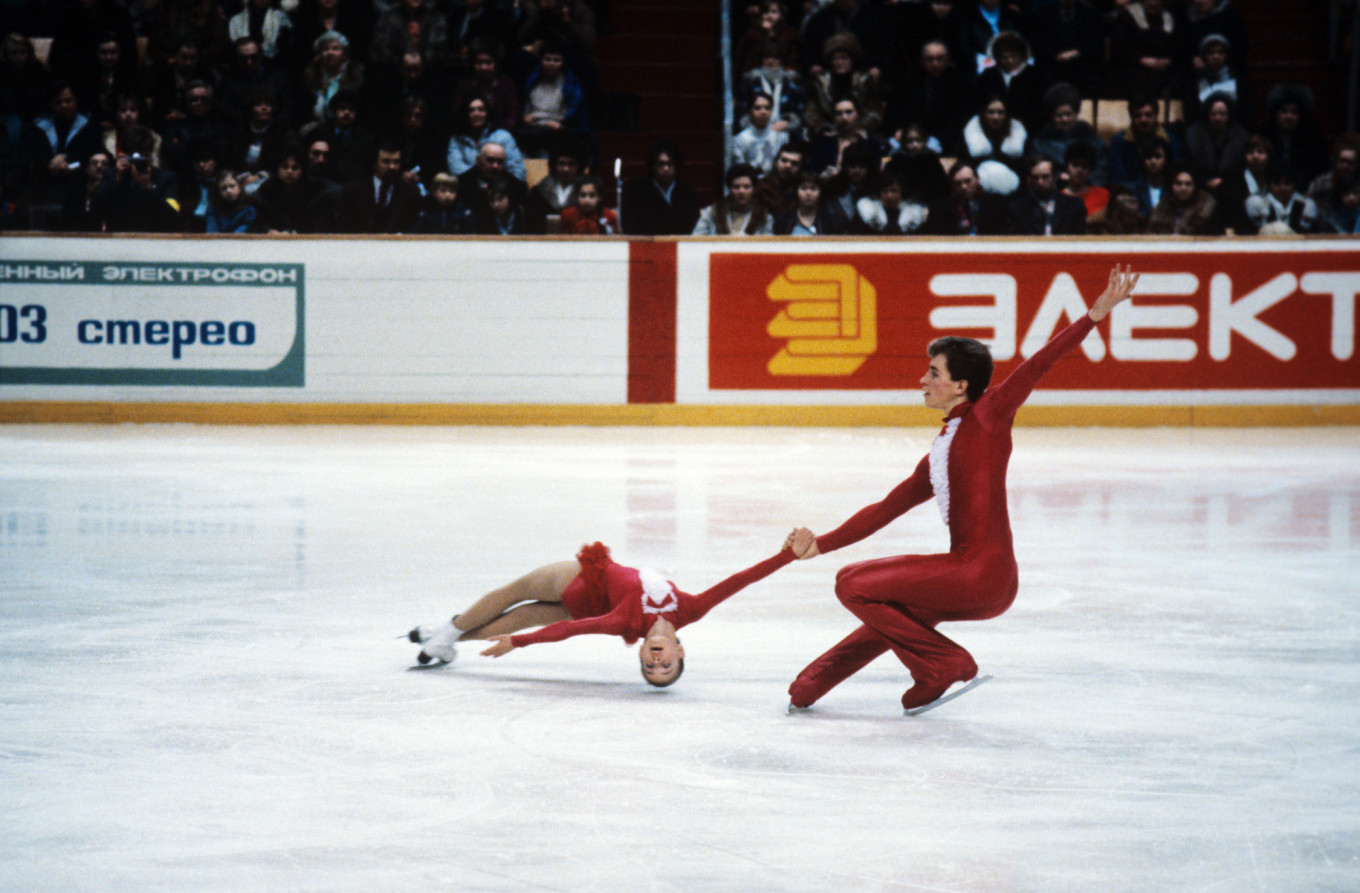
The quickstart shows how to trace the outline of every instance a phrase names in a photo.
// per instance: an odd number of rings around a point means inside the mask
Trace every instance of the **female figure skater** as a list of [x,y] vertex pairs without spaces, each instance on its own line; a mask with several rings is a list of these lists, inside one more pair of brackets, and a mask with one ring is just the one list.
[[934,629],[942,621],[988,619],[1004,612],[1016,596],[1018,579],[1008,515],[1005,483],[1014,415],[1047,370],[1076,345],[1119,303],[1129,298],[1139,277],[1116,266],[1110,273],[1108,285],[1087,314],[1069,325],[996,387],[988,391],[993,365],[987,346],[971,339],[949,337],[938,339],[929,346],[930,366],[922,381],[926,406],[946,412],[944,428],[913,474],[882,501],[861,510],[836,529],[813,540],[805,551],[799,545],[812,534],[802,527],[789,536],[796,556],[807,559],[860,541],[934,495],[950,533],[951,547],[947,554],[899,556],[850,564],[837,573],[835,594],[864,624],[804,669],[790,686],[791,708],[805,708],[890,648],[913,675],[914,684],[902,697],[903,708],[912,713],[939,699],[953,683],[974,680],[978,668],[969,652]]
[[[655,570],[626,567],[612,562],[608,548],[600,543],[582,547],[575,560],[549,564],[487,594],[450,621],[411,629],[408,639],[422,645],[418,664],[438,666],[456,658],[456,641],[481,638],[493,643],[481,654],[497,658],[519,647],[591,633],[621,636],[629,644],[642,639],[639,654],[642,676],[653,686],[664,687],[676,682],[684,668],[684,650],[675,631],[696,621],[728,597],[795,560],[795,551],[806,552],[813,545],[811,532],[793,532],[778,553],[694,596],[680,591]],[[522,629],[542,626],[536,632],[511,635]]]

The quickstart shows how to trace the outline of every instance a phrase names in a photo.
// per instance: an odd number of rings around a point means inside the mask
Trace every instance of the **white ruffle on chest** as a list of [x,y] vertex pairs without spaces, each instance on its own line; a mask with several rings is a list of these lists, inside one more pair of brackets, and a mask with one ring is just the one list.
[[673,586],[657,571],[650,568],[640,568],[639,577],[642,588],[641,600],[643,613],[656,615],[675,612],[679,606],[678,598]]
[[929,461],[930,481],[943,522],[948,526],[949,522],[950,497],[949,486],[949,458],[952,442],[962,419],[957,418],[947,421],[944,429],[933,441],[930,452]]

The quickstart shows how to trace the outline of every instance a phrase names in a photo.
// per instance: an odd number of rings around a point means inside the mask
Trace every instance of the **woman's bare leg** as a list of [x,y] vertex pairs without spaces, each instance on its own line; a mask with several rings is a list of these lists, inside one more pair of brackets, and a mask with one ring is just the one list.
[[[465,638],[482,638],[570,618],[565,609],[560,605],[562,593],[581,571],[581,564],[574,559],[543,566],[506,585],[486,594],[455,618],[454,627],[463,633]],[[524,602],[542,603],[535,605],[523,605],[521,610],[514,607]],[[504,620],[507,628],[501,630],[499,620]]]

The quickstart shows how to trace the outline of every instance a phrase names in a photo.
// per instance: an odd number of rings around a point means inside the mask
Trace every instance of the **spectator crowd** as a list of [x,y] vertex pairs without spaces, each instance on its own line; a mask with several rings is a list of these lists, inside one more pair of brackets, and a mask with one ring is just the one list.
[[660,140],[647,152],[644,174],[626,183],[613,210],[590,117],[597,78],[596,16],[603,0],[7,0],[0,69],[0,228],[87,232],[795,235],[980,235],[1360,233],[1360,136],[1326,136],[1307,86],[1281,82],[1258,97],[1245,73],[1252,58],[1248,28],[1230,0],[734,0],[733,65],[739,123],[730,136],[720,199],[706,207],[684,173],[680,146]]

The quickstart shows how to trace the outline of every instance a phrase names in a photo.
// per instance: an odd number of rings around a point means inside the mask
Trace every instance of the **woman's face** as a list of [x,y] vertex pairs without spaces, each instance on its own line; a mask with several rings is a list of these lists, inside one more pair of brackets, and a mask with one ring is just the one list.
[[763,29],[773,32],[783,18],[782,11],[778,5],[772,3],[766,5],[762,11],[761,16],[761,24]]
[[848,164],[845,169],[847,177],[852,184],[858,186],[864,182],[868,176],[868,167],[860,164]]
[[1064,103],[1059,105],[1054,109],[1051,120],[1056,129],[1063,131],[1069,130],[1074,126],[1077,117],[1075,109],[1069,104]]
[[1226,103],[1219,101],[1211,104],[1206,113],[1206,121],[1213,130],[1217,132],[1221,132],[1226,130],[1230,121],[1230,111]]
[[329,68],[337,68],[345,62],[347,52],[344,46],[338,41],[327,41],[323,46],[321,50],[321,58],[322,64]]
[[819,202],[821,193],[820,185],[815,182],[803,182],[799,184],[797,191],[797,199],[800,207],[805,210],[814,210],[817,206]]
[[1246,166],[1255,173],[1262,171],[1269,165],[1269,153],[1257,146],[1251,146],[1246,150],[1245,157]]
[[99,44],[97,51],[97,57],[100,68],[104,71],[111,71],[117,68],[121,57],[121,51],[117,42],[111,40]]
[[832,73],[836,75],[845,75],[850,73],[853,68],[853,60],[849,53],[843,52],[837,52],[832,54],[829,60],[829,66]]
[[1196,186],[1193,176],[1187,172],[1181,172],[1176,175],[1171,184],[1173,199],[1178,203],[1185,204],[1190,202],[1195,196]]
[[651,682],[664,684],[673,680],[680,671],[679,664],[684,655],[684,650],[678,639],[671,635],[649,635],[640,646],[640,660],[643,675]]
[[11,35],[6,41],[4,47],[4,56],[8,63],[17,70],[25,67],[28,63],[31,54],[27,41],[18,35]]
[[1005,105],[1000,101],[993,101],[986,106],[983,112],[983,123],[989,130],[1002,130],[1007,123],[1008,114]]
[[600,203],[600,197],[598,191],[593,183],[588,183],[581,186],[577,195],[577,202],[580,209],[586,215],[592,215],[598,210]]
[[295,185],[301,180],[303,169],[300,160],[293,157],[285,157],[277,166],[276,173],[281,183],[290,187]]
[[1143,158],[1143,166],[1146,173],[1151,176],[1160,175],[1164,170],[1167,159],[1165,152],[1159,151],[1154,151]]
[[272,121],[275,113],[275,109],[273,103],[266,99],[259,99],[252,104],[251,111],[253,122],[259,125],[265,125]]
[[733,179],[729,187],[730,203],[734,209],[743,212],[751,208],[754,188],[751,177],[741,176]]
[[132,102],[124,102],[119,105],[116,114],[116,123],[118,127],[125,128],[140,123],[140,111],[138,105]]
[[1285,103],[1277,109],[1275,117],[1276,123],[1280,130],[1288,132],[1298,129],[1301,119],[1301,112],[1299,106],[1294,103]]
[[469,123],[474,130],[478,130],[486,125],[488,118],[488,113],[487,108],[484,102],[480,100],[475,100],[468,105],[468,119]]

